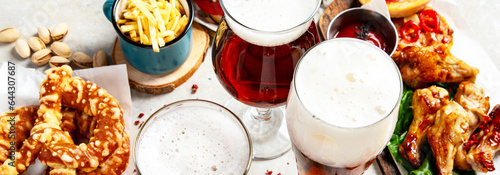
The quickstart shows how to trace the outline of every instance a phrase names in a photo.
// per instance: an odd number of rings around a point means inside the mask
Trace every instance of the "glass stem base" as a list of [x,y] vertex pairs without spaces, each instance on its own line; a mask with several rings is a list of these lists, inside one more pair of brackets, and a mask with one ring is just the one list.
[[291,149],[291,145],[286,128],[282,126],[284,115],[284,108],[280,107],[274,108],[260,108],[250,107],[234,99],[230,100],[225,106],[231,110],[240,117],[245,126],[248,130],[251,137],[253,148],[253,159],[262,160],[273,159],[281,156]]

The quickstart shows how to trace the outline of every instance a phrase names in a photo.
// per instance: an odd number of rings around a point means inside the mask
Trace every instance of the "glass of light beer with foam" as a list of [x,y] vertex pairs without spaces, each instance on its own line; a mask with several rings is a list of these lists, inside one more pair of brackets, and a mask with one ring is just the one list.
[[209,101],[201,100],[183,100],[164,106],[149,117],[140,129],[134,147],[134,156],[137,169],[140,174],[151,175],[169,174],[173,175],[196,174],[212,175],[219,174],[238,175],[247,174],[250,168],[252,152],[251,142],[247,130],[237,116],[223,106]]
[[315,46],[302,57],[295,70],[286,108],[286,119],[288,131],[292,142],[292,149],[296,157],[298,171],[300,175],[315,174],[361,174],[372,164],[376,157],[384,148],[390,139],[396,124],[400,101],[402,94],[402,80],[397,66],[387,54],[379,48],[364,41],[351,38],[339,38],[325,41]]

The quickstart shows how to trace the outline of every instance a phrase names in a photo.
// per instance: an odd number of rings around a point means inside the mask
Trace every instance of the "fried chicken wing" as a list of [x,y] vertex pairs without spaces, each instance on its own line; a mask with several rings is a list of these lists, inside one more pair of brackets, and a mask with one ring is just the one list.
[[427,133],[428,141],[433,153],[433,155],[436,159],[436,163],[438,170],[439,174],[451,174],[454,166],[454,160],[458,147],[462,144],[468,139],[469,125],[468,116],[468,112],[462,106],[452,100],[451,102],[439,109],[436,115],[435,123],[430,128]]
[[[489,97],[486,97],[483,90],[480,86],[475,84],[471,82],[465,81],[460,84],[455,95],[454,100],[464,108],[470,114],[466,115],[469,117],[469,130],[467,138],[469,138],[473,133],[485,119],[484,118],[489,110],[490,106],[489,101]],[[464,144],[459,146],[455,159],[455,167],[456,167],[462,170],[470,170],[472,169],[470,165],[466,160],[467,151],[469,147]]]
[[436,86],[432,86],[427,88],[416,90],[413,95],[412,100],[412,106],[414,118],[409,128],[407,135],[405,139],[399,146],[399,150],[400,154],[410,162],[415,169],[421,166],[421,148],[422,144],[426,141],[427,137],[427,131],[430,126],[434,123],[436,112],[443,106],[448,102],[449,96],[448,92],[444,89]]
[[472,140],[472,144],[470,149],[466,157],[468,162],[472,167],[475,171],[480,172],[494,171],[495,169],[493,161],[493,158],[498,150],[500,150],[500,106],[497,104],[489,115],[492,120],[483,125],[483,128],[476,133],[472,139],[477,138],[477,140]]
[[485,96],[483,89],[478,85],[468,81],[467,81],[460,83],[460,84],[455,95],[454,100],[468,111],[472,112],[473,116],[470,117],[469,123],[471,126],[470,134],[479,127],[480,122],[484,121],[483,116],[486,116],[490,108],[489,97]]
[[478,69],[470,66],[461,60],[451,54],[448,46],[443,44],[434,46],[422,47],[411,46],[404,48],[399,56],[393,57],[401,72],[402,78],[406,85],[410,86],[412,88],[419,88],[426,87],[428,83],[436,82],[451,83],[456,83],[469,80],[474,83],[476,75],[479,73]]

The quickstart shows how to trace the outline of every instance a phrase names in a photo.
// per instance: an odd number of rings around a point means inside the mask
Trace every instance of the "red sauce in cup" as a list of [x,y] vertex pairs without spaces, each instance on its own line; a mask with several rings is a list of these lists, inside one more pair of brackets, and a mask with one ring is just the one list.
[[347,25],[339,29],[339,32],[334,35],[334,38],[347,37],[352,38],[356,38],[364,40],[375,45],[383,50],[387,52],[386,39],[378,28],[374,26],[367,23],[354,22]]

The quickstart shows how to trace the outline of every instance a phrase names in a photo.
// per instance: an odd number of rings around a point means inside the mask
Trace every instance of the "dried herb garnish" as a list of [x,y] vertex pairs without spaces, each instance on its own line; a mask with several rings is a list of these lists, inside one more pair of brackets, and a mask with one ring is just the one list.
[[367,37],[370,30],[371,30],[371,26],[367,23],[363,24],[360,25],[360,26],[354,28],[360,31],[358,32],[354,32],[356,33],[356,37],[359,39],[366,40]]

